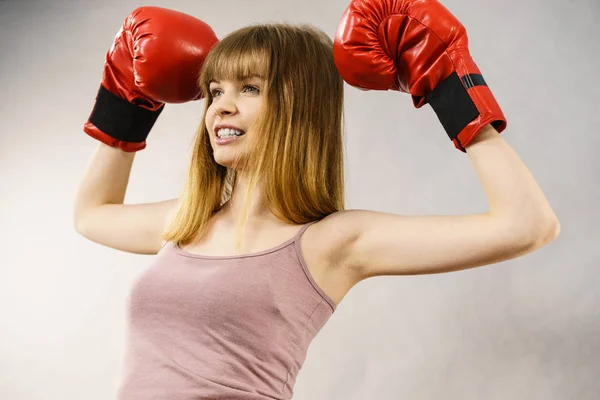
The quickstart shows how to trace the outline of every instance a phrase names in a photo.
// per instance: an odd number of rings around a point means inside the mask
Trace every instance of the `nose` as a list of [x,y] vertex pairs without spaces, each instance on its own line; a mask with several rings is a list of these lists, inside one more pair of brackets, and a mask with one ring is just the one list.
[[213,99],[214,105],[215,113],[220,116],[225,115],[229,115],[233,114],[237,111],[235,95],[221,94],[216,102]]

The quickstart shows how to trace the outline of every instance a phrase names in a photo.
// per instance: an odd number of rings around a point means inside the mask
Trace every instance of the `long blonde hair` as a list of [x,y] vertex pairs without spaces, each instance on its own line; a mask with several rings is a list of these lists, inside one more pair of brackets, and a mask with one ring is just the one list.
[[243,217],[236,225],[236,244],[239,249],[247,220],[251,194],[260,178],[264,191],[263,198],[272,213],[282,220],[294,224],[302,224],[321,219],[344,208],[343,123],[343,81],[336,68],[333,60],[332,41],[326,33],[310,25],[294,25],[273,23],[249,26],[235,31],[224,38],[212,49],[204,63],[200,76],[200,85],[205,96],[205,107],[202,121],[197,131],[186,184],[180,198],[179,210],[161,238],[182,245],[188,244],[196,235],[203,236],[206,232],[210,218],[229,200],[235,187],[236,171],[217,164],[214,159],[205,120],[206,112],[212,101],[209,86],[211,80],[239,81],[254,75],[264,75],[266,86],[263,90],[263,105],[253,128],[257,133],[252,143],[247,165],[252,166]]

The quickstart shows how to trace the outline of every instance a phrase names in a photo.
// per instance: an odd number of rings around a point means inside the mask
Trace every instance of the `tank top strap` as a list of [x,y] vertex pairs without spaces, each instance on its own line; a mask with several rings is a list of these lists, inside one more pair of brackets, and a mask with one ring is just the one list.
[[291,242],[295,242],[298,241],[303,234],[308,228],[310,226],[319,221],[312,221],[303,225],[292,239]]

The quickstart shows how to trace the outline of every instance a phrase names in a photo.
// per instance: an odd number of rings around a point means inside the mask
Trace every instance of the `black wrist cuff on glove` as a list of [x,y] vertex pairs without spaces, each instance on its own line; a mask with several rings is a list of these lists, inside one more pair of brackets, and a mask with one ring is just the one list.
[[131,103],[112,93],[101,85],[98,92],[93,110],[88,121],[104,133],[118,140],[126,142],[139,143],[144,142],[160,114],[164,108],[164,103],[160,108],[155,111],[149,110]]
[[463,76],[462,81],[456,72],[454,72],[446,79],[438,84],[433,91],[426,96],[426,100],[431,106],[437,115],[441,123],[451,140],[454,140],[463,129],[472,121],[479,116],[479,112],[465,88],[482,85],[487,87],[487,85],[481,74],[470,74]]

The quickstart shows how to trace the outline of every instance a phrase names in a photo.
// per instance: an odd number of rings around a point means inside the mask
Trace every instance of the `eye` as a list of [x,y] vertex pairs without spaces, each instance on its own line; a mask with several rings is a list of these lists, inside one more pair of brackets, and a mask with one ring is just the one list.
[[260,91],[260,89],[255,86],[249,85],[244,85],[243,88],[246,89],[254,90],[257,93],[261,92]]
[[[251,92],[260,93],[260,89],[257,87],[253,85],[246,84],[242,86],[243,92]],[[222,90],[220,89],[215,88],[210,90],[210,93],[213,98],[219,96],[217,95],[222,94]]]

